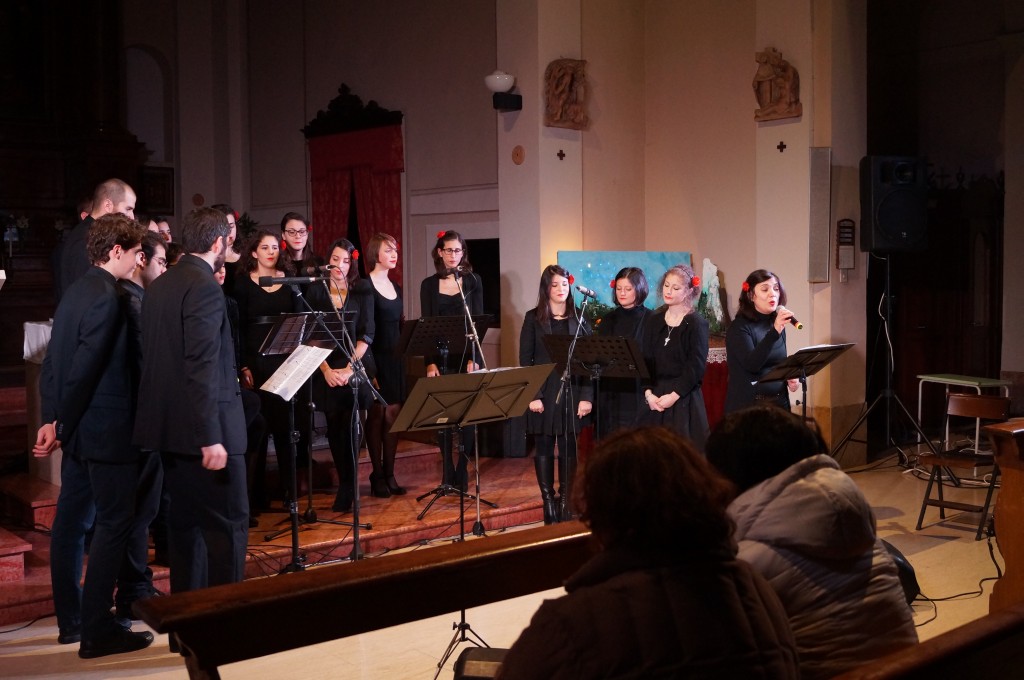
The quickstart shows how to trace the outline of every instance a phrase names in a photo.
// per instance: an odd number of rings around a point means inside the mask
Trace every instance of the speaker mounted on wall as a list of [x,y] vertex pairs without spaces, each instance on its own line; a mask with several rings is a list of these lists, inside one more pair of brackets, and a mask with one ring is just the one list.
[[877,253],[900,252],[919,252],[927,249],[927,184],[925,159],[915,157],[887,156],[865,156],[860,163],[860,186],[862,221],[861,236],[861,251]]

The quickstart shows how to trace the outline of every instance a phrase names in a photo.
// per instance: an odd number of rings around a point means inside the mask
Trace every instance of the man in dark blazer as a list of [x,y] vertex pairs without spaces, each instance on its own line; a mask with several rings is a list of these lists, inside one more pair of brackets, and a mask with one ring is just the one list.
[[[79,654],[83,659],[136,650],[148,646],[154,638],[150,632],[134,633],[117,622],[111,612],[114,591],[139,502],[150,498],[159,484],[160,468],[156,457],[131,448],[134,407],[132,377],[128,352],[126,306],[115,284],[134,270],[145,228],[122,214],[104,215],[91,226],[85,246],[93,266],[69,288],[56,312],[40,384],[44,424],[39,431],[33,454],[44,456],[63,446],[62,484],[51,534],[51,567],[55,605],[62,642],[71,642],[80,635],[82,643]],[[85,533],[95,516],[94,530],[84,587],[79,591]]]
[[119,213],[133,219],[136,200],[136,194],[128,184],[120,179],[112,178],[101,183],[95,189],[89,214],[83,218],[81,222],[67,232],[59,248],[58,266],[54,274],[58,302],[72,284],[90,269],[91,264],[86,246],[88,232],[93,223],[104,215]]
[[211,208],[198,208],[187,214],[182,225],[181,242],[187,254],[147,288],[142,312],[143,360],[139,407],[134,442],[142,448],[161,452],[169,501],[171,589],[174,593],[237,581],[243,579],[248,533],[248,509],[245,462],[246,432],[231,333],[224,297],[213,273],[223,264],[229,227],[224,214]]

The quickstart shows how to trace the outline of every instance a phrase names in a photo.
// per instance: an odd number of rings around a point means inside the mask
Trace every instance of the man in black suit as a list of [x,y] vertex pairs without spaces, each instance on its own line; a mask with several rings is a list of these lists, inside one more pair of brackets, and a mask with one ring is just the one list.
[[89,270],[91,264],[87,252],[86,243],[89,230],[93,223],[104,215],[119,213],[133,219],[136,200],[136,194],[128,184],[120,179],[111,178],[96,186],[89,215],[85,216],[80,223],[68,231],[60,247],[60,256],[57,260],[59,265],[55,272],[55,282],[58,293],[58,302],[70,286],[74,282]]
[[[81,634],[80,657],[89,658],[145,648],[154,640],[150,632],[135,633],[117,623],[112,613],[113,594],[139,503],[151,503],[160,478],[158,458],[131,447],[134,407],[131,367],[128,352],[126,306],[115,284],[135,270],[145,228],[122,214],[102,216],[89,230],[86,249],[93,266],[68,289],[56,311],[50,343],[43,365],[40,384],[44,424],[38,432],[34,455],[48,455],[59,445],[63,447],[62,487],[51,532],[51,562],[55,607],[61,632],[60,642],[71,642]],[[95,524],[84,588],[78,590],[84,538],[95,511]]]
[[224,298],[214,275],[224,261],[229,226],[223,213],[211,208],[198,208],[187,214],[182,225],[181,242],[187,254],[148,287],[143,303],[143,361],[138,418],[133,441],[142,448],[161,452],[169,499],[171,589],[174,593],[238,581],[243,579],[248,533],[248,509],[245,462],[246,432],[231,333]]

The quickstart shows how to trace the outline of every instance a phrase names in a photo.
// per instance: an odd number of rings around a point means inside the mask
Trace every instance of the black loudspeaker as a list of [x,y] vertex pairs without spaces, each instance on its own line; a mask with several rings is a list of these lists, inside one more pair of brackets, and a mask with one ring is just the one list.
[[908,605],[912,603],[920,593],[920,588],[916,576],[916,572],[910,563],[902,553],[891,544],[884,540],[880,540],[897,567],[899,579],[904,593],[905,599]]
[[861,250],[867,252],[922,252],[927,246],[927,183],[925,162],[922,158],[890,156],[865,156],[860,163],[860,185],[862,224],[861,233]]

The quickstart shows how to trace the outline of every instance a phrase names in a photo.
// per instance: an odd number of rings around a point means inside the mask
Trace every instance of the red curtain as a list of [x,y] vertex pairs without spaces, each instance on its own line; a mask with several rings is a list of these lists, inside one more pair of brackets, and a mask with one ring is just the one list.
[[[401,173],[405,169],[401,127],[396,125],[308,139],[309,147],[314,248],[318,255],[326,255],[325,250],[333,240],[347,235],[353,192],[355,197],[360,239],[365,245],[371,236],[378,231],[393,235],[400,243],[402,222],[401,193]],[[402,285],[401,259],[391,279]]]

